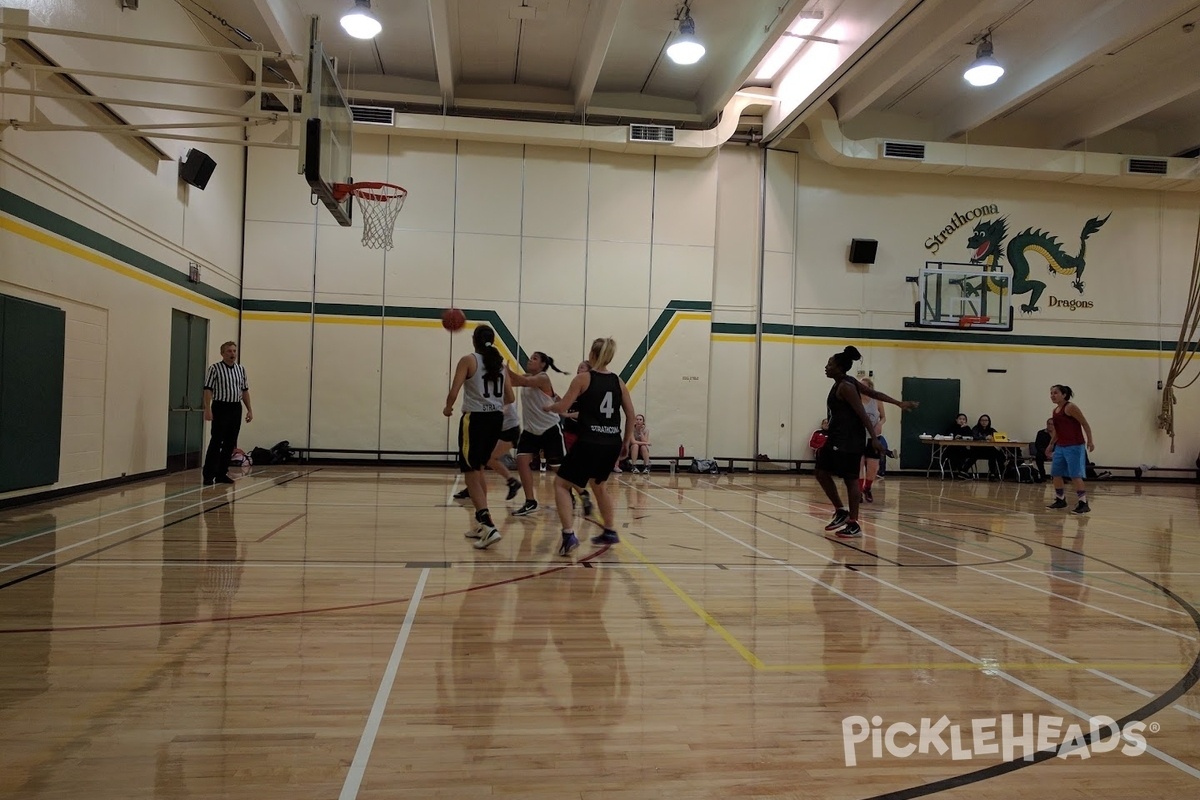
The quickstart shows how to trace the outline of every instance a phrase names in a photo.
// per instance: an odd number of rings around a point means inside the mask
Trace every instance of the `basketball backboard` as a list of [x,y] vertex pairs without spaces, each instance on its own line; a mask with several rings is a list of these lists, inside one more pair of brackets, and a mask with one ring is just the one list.
[[927,262],[918,277],[907,279],[918,284],[918,298],[913,326],[927,328],[951,328],[981,330],[1013,330],[1010,277],[1001,270],[986,271],[977,269],[979,265],[943,262]]
[[351,184],[352,134],[352,114],[337,78],[335,70],[317,37],[317,20],[314,16],[312,22],[306,93],[303,99],[302,113],[305,119],[305,128],[300,147],[300,171],[305,177],[315,197],[321,200],[341,226],[350,226],[352,221],[353,199],[349,194],[339,195],[334,186]]

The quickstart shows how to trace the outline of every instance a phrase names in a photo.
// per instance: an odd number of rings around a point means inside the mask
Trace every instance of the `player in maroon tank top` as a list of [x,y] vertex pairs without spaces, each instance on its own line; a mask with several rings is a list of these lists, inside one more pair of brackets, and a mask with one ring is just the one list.
[[1064,478],[1071,478],[1077,497],[1077,504],[1072,510],[1074,514],[1090,513],[1084,481],[1087,463],[1087,453],[1095,449],[1090,425],[1077,405],[1071,402],[1073,392],[1069,386],[1055,384],[1050,388],[1050,399],[1056,404],[1051,419],[1053,426],[1051,441],[1046,453],[1052,460],[1051,472],[1055,491],[1055,500],[1046,508],[1055,509],[1066,508]]

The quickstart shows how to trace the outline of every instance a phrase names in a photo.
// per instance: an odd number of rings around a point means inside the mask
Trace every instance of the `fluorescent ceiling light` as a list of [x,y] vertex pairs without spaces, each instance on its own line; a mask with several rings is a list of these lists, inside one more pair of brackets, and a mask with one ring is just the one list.
[[792,58],[804,43],[805,39],[795,37],[810,35],[819,27],[823,19],[823,13],[819,11],[803,12],[787,29],[787,33],[794,35],[781,37],[763,59],[754,75],[754,80],[767,81],[772,80],[777,74]]
[[993,47],[990,38],[986,36],[978,45],[976,59],[964,73],[964,79],[973,86],[980,87],[994,85],[1003,75],[1005,70],[993,56]]
[[695,38],[695,24],[686,7],[683,10],[683,15],[679,22],[679,30],[680,36],[667,48],[666,53],[671,60],[680,65],[688,65],[693,64],[700,60],[706,52],[704,46]]
[[350,36],[361,39],[372,39],[381,31],[382,27],[380,23],[372,13],[370,9],[370,0],[355,0],[355,8],[345,15],[340,20],[342,26]]

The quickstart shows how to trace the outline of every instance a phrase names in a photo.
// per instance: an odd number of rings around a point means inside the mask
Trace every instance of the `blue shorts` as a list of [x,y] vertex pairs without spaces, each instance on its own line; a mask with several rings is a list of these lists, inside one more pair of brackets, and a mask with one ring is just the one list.
[[1085,445],[1060,446],[1054,448],[1051,472],[1052,477],[1084,478],[1086,474],[1086,450]]

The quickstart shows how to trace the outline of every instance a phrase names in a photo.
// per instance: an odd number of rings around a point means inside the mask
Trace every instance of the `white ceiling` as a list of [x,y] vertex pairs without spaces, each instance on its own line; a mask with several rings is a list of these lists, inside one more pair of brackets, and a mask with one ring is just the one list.
[[[300,53],[307,48],[307,14],[320,15],[320,36],[328,53],[337,57],[342,82],[353,100],[414,110],[506,118],[599,122],[656,121],[696,128],[711,127],[734,92],[750,84],[759,62],[802,11],[821,11],[825,19],[815,33],[838,43],[807,42],[793,59],[795,73],[768,88],[786,99],[775,113],[742,121],[760,130],[768,144],[796,135],[801,120],[824,100],[830,101],[849,135],[1131,153],[1168,157],[1200,148],[1200,35],[1200,3],[1189,0],[689,0],[697,35],[709,51],[700,63],[684,68],[665,58],[681,2],[671,0],[372,0],[384,31],[370,43],[350,39],[337,23],[353,0],[176,0],[216,42],[227,43],[232,35],[208,11],[272,49]],[[1006,74],[996,86],[980,89],[967,86],[961,74],[974,58],[973,40],[988,29]],[[302,64],[277,67],[294,80]]]

